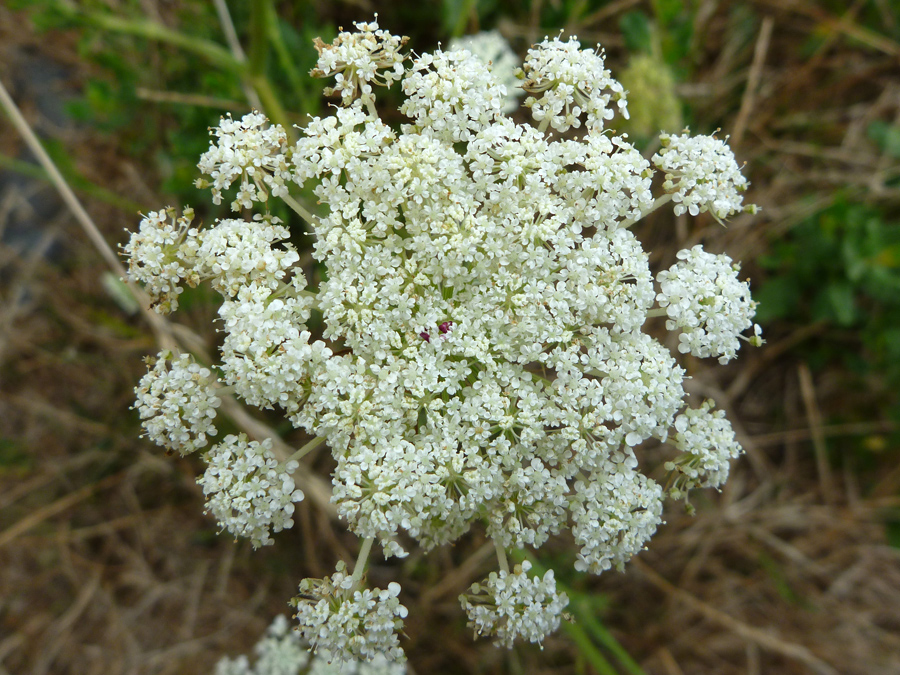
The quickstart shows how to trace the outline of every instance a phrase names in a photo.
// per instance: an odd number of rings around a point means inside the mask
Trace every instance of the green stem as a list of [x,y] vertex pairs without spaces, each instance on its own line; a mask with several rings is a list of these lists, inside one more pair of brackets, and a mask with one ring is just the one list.
[[587,629],[600,644],[612,653],[630,675],[646,675],[646,673],[640,666],[628,653],[609,631],[594,615],[587,603],[580,603],[581,605],[576,612],[577,620],[584,625]]
[[593,668],[600,675],[618,675],[617,671],[593,643],[585,630],[575,623],[567,622],[563,622],[562,627],[575,644],[580,655],[584,657]]
[[498,543],[495,539],[494,542],[500,568],[504,572],[508,574],[509,572],[509,565],[506,553],[505,548]]
[[[457,15],[457,19],[451,30],[451,38],[460,38],[466,31],[467,25],[473,14],[476,8],[476,0],[463,0],[462,5],[459,9]],[[477,12],[475,16],[477,21]]]
[[282,198],[286,204],[306,221],[311,227],[315,227],[319,223],[319,219],[311,213],[300,203],[288,194],[283,196]]
[[250,39],[248,51],[248,62],[249,74],[254,80],[264,76],[266,70],[268,50],[268,38],[266,29],[268,14],[271,10],[271,0],[254,0],[250,5],[249,35]]
[[647,318],[662,317],[667,316],[667,310],[664,308],[656,308],[654,309],[648,310],[647,315],[646,313]]
[[368,558],[374,541],[374,537],[367,537],[363,542],[356,562],[352,576],[353,588],[356,588],[360,582],[365,569]]
[[275,89],[266,75],[268,61],[270,17],[276,13],[271,0],[255,0],[250,3],[251,12],[250,16],[247,82],[253,87],[269,119],[283,127],[291,144],[296,142],[296,135],[287,113]]
[[298,461],[311,452],[324,444],[326,439],[323,437],[317,437],[308,442],[289,457],[285,463],[293,461]]
[[131,19],[100,12],[87,12],[77,7],[73,2],[56,2],[56,7],[64,14],[72,18],[79,19],[108,31],[140,37],[172,45],[199,56],[209,63],[239,75],[243,76],[246,70],[245,65],[241,63],[224,47],[212,41],[173,30],[157,22],[145,19]]
[[548,114],[542,121],[537,129],[541,133],[545,133],[550,124],[551,118]]
[[272,11],[267,14],[267,23],[266,30],[270,44],[274,51],[279,64],[286,74],[292,88],[301,101],[301,112],[305,114],[315,114],[318,110],[318,99],[310,94],[300,73],[295,66],[291,53],[285,43],[279,23],[277,12]]
[[658,209],[672,200],[673,195],[668,193],[656,199],[653,204],[648,210],[644,212],[636,219],[629,219],[622,222],[620,226],[627,229],[637,222]]
[[270,120],[282,126],[292,146],[297,140],[296,131],[286,110],[272,85],[270,80],[263,75],[249,76],[249,83],[256,91],[266,115]]

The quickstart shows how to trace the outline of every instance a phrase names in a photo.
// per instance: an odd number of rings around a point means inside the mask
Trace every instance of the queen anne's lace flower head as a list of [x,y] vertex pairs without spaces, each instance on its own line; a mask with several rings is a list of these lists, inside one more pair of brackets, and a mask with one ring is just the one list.
[[198,480],[207,498],[207,512],[211,512],[223,528],[234,535],[250,538],[254,548],[272,543],[270,532],[278,532],[293,526],[294,503],[303,500],[304,494],[295,485],[291,475],[298,467],[298,462],[278,463],[272,452],[272,440],[266,439],[262,443],[248,440],[245,434],[226,436],[224,440],[206,453],[207,470]]
[[210,436],[216,436],[217,430],[213,423],[221,400],[216,394],[217,379],[210,369],[200,366],[187,354],[176,355],[165,349],[156,358],[152,366],[135,389],[137,397],[135,405],[139,412],[146,435],[159,445],[186,454],[206,446]]
[[527,575],[532,566],[530,562],[525,561],[515,567],[512,573],[502,571],[491,573],[487,579],[470,587],[469,593],[460,596],[460,601],[469,618],[469,626],[482,635],[495,637],[497,646],[512,647],[515,640],[521,638],[530,642],[540,644],[546,636],[558,629],[564,608],[569,604],[566,593],[557,593],[553,570],[548,570],[543,577]]
[[741,193],[747,189],[748,181],[741,173],[732,151],[724,141],[711,136],[701,136],[691,137],[687,133],[680,135],[661,134],[660,139],[663,148],[653,157],[653,163],[665,173],[664,189],[673,195],[676,216],[687,212],[694,216],[709,211],[719,222],[740,211],[757,212],[754,205],[743,206]]
[[[668,270],[661,271],[657,277],[661,291],[657,297],[660,306],[666,309],[668,330],[681,330],[679,351],[703,358],[717,356],[723,365],[736,356],[742,332],[752,327],[756,304],[751,298],[749,284],[738,280],[739,265],[733,264],[730,258],[724,254],[716,255],[704,251],[699,244],[690,249],[680,251],[677,255],[679,261]],[[754,338],[758,342],[759,331],[755,329]]]
[[220,120],[220,124],[209,132],[217,139],[201,157],[198,167],[202,173],[210,177],[212,183],[198,178],[197,187],[211,186],[214,204],[220,204],[223,191],[239,180],[239,189],[231,207],[234,211],[252,207],[254,202],[266,202],[270,194],[276,197],[287,196],[286,181],[291,180],[287,156],[288,146],[286,131],[279,125],[272,125],[265,116],[256,111],[245,115],[238,121],[232,119],[230,114]]
[[[638,468],[643,443],[670,439],[681,453],[672,464],[675,491],[722,483],[737,446],[721,413],[684,410],[684,370],[660,340],[643,331],[648,317],[667,313],[667,328],[680,331],[680,352],[726,361],[736,355],[740,334],[751,327],[754,305],[731,260],[693,248],[654,281],[649,258],[631,225],[670,200],[679,214],[709,211],[721,219],[739,210],[745,182],[723,140],[668,135],[652,164],[624,137],[603,131],[616,108],[625,114],[625,92],[606,69],[602,52],[582,49],[576,40],[547,39],[530,50],[521,74],[534,122],[517,123],[503,112],[509,96],[497,64],[459,48],[420,55],[407,66],[400,50],[405,40],[367,23],[319,48],[318,76],[334,76],[344,104],[308,121],[295,145],[288,148],[283,131],[257,114],[222,120],[200,167],[212,180],[214,201],[233,183],[238,183],[237,209],[280,197],[307,222],[322,275],[317,292],[308,289],[287,229],[272,215],[222,220],[205,229],[191,228],[189,215],[151,214],[128,246],[133,277],[147,284],[162,311],[175,307],[181,285],[210,281],[224,299],[219,310],[221,381],[247,404],[282,411],[292,424],[328,444],[334,462],[332,503],[351,531],[365,539],[360,571],[375,540],[387,556],[404,556],[410,539],[426,549],[455,541],[475,523],[484,523],[506,570],[504,548],[540,547],[552,536],[569,530],[578,549],[576,568],[596,573],[622,566],[645,546],[661,521],[664,490]],[[297,463],[280,464],[270,445],[231,435],[204,455],[209,467],[201,480],[210,510],[227,530],[261,545],[290,523],[294,504],[301,496],[291,477]],[[395,586],[369,590],[341,566],[331,578],[304,581],[297,604],[301,633],[328,659],[403,658],[397,635],[406,614]],[[473,627],[509,646],[518,637],[537,642],[557,626],[566,597],[556,592],[552,574],[531,579],[525,566],[491,576],[463,601]],[[212,373],[180,361],[151,370],[137,394],[150,435],[169,447],[202,448],[215,404]],[[372,87],[402,81],[404,124],[388,125],[379,118]],[[312,191],[320,205],[315,215],[286,192],[295,185]],[[666,171],[665,194],[653,199],[653,163]]]
[[359,580],[346,573],[346,564],[339,562],[334,575],[321,579],[306,579],[301,582],[298,595],[292,603],[296,606],[300,633],[315,652],[330,661],[359,660],[371,661],[382,656],[397,662],[405,661],[405,655],[400,647],[397,632],[401,630],[408,610],[399,601],[400,585],[392,581],[385,590],[361,588]]
[[347,106],[359,97],[365,102],[374,101],[373,85],[388,87],[403,76],[404,70],[403,63],[405,56],[399,51],[409,38],[395,36],[384,30],[380,29],[376,20],[368,23],[355,22],[356,32],[341,32],[330,46],[317,37],[314,43],[319,55],[316,68],[309,73],[314,77],[336,76],[336,86],[326,89],[326,95],[341,94],[343,105]]
[[602,131],[606,122],[614,117],[610,103],[615,102],[621,114],[628,118],[625,93],[620,83],[611,77],[610,71],[605,68],[604,53],[588,49],[582,50],[577,39],[573,36],[566,42],[557,37],[552,39],[548,38],[531,48],[523,65],[525,79],[521,87],[530,95],[523,104],[532,109],[532,116],[536,121],[546,123],[561,133],[581,126],[581,114],[586,113],[588,130]]

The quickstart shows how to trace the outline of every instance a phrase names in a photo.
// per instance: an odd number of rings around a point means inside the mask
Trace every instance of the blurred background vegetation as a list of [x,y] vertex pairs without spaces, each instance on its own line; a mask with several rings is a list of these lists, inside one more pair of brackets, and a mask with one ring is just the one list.
[[[405,646],[415,673],[900,673],[900,59],[900,5],[892,0],[530,0],[228,2],[192,0],[9,0],[0,7],[0,78],[111,245],[123,242],[143,211],[189,203],[206,223],[225,214],[193,187],[197,163],[220,116],[261,106],[272,119],[289,126],[328,111],[319,83],[306,75],[316,60],[311,44],[377,12],[380,26],[411,37],[409,47],[421,53],[461,35],[497,28],[520,55],[545,35],[576,34],[585,46],[604,45],[610,67],[630,92],[631,120],[618,127],[652,155],[658,130],[727,134],[752,184],[747,199],[763,208],[728,225],[656,212],[638,231],[656,269],[670,265],[676,251],[699,242],[744,263],[768,343],[725,367],[689,359],[690,390],[728,410],[746,450],[724,492],[699,495],[694,518],[671,505],[665,525],[628,570],[592,578],[570,572],[573,553],[563,540],[543,548],[537,564],[554,567],[570,593],[575,620],[544,646],[500,650],[472,639],[455,597],[491,569],[492,549],[476,531],[449,549],[373,565],[372,580],[398,580],[410,613]],[[206,673],[221,655],[247,651],[275,614],[284,612],[300,578],[328,574],[337,558],[354,559],[356,540],[310,499],[300,505],[296,527],[263,552],[219,536],[203,510],[195,460],[167,457],[140,437],[131,391],[143,371],[142,357],[158,351],[154,337],[6,118],[0,121],[0,673]],[[175,319],[207,349],[216,347],[214,295],[200,288],[187,294]],[[302,439],[275,416],[256,414],[294,444]],[[398,122],[396,89],[379,102],[387,121]],[[301,224],[285,211],[299,249],[309,249]],[[324,476],[330,469],[326,452],[309,460]]]

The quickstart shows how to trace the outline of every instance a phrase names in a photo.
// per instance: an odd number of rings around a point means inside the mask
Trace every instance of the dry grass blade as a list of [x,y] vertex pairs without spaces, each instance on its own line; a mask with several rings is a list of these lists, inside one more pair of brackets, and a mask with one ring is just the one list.
[[5,530],[0,535],[0,548],[4,547],[26,532],[48,519],[67,510],[79,502],[112,485],[121,480],[127,472],[123,471],[111,475],[95,483],[86,485],[43,507],[23,518]]
[[[35,156],[46,171],[65,202],[96,248],[114,273],[123,278],[127,277],[125,269],[47,153],[1,82],[0,83],[0,102]],[[203,349],[202,341],[192,335],[186,341],[184,333],[191,333],[186,327],[173,325],[150,308],[150,303],[144,291],[131,282],[129,287],[138,299],[144,315],[153,328],[161,347],[179,349],[184,342],[196,349]],[[230,398],[226,408],[234,420],[254,438],[271,437],[283,459],[291,454],[288,447],[272,429],[251,417],[242,406]],[[313,503],[331,515],[336,517],[336,510],[330,501],[331,491],[326,482],[315,476],[301,476],[298,481]]]
[[829,504],[835,503],[837,495],[835,491],[824,435],[822,431],[823,424],[821,415],[816,400],[815,388],[810,370],[807,364],[803,363],[798,366],[801,393],[806,411],[813,445],[815,452],[817,469],[822,497]]
[[775,20],[771,16],[767,16],[763,20],[755,46],[753,59],[748,76],[747,83],[739,112],[729,141],[733,148],[738,148],[742,142],[758,91],[766,56],[768,52]]
[[638,568],[652,584],[668,595],[672,596],[685,603],[708,619],[734,632],[744,639],[765,649],[805,664],[814,672],[820,675],[840,675],[836,669],[817,657],[807,648],[801,645],[784,641],[766,632],[745,623],[705,603],[682,589],[676,587],[638,559],[634,559],[631,564]]

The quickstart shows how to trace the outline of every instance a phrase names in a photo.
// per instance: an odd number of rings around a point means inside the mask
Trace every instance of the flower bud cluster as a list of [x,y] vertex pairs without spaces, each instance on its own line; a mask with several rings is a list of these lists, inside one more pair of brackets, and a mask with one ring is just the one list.
[[341,32],[330,46],[317,37],[314,44],[319,54],[316,68],[309,73],[314,77],[335,77],[336,86],[326,89],[326,95],[341,94],[343,104],[347,105],[361,96],[364,103],[375,100],[372,85],[389,86],[404,75],[403,61],[405,57],[400,50],[407,41],[407,37],[395,36],[378,27],[377,20],[369,23],[355,22],[356,32]]
[[[654,200],[652,167],[625,137],[603,130],[615,112],[626,113],[625,91],[606,69],[602,53],[556,38],[533,46],[522,68],[535,124],[519,124],[504,113],[509,94],[496,69],[466,50],[435,51],[406,62],[401,39],[372,23],[319,48],[317,75],[335,75],[343,103],[329,115],[310,119],[296,144],[287,148],[283,130],[254,113],[239,121],[224,118],[202,163],[217,201],[234,182],[238,209],[279,196],[309,223],[324,276],[316,293],[309,290],[284,227],[270,215],[191,229],[189,219],[151,213],[128,248],[133,276],[155,290],[163,310],[176,305],[180,284],[209,280],[222,296],[221,381],[252,406],[281,409],[293,425],[327,442],[335,461],[333,503],[353,532],[399,557],[411,539],[427,549],[452,542],[479,522],[500,548],[540,547],[553,535],[568,531],[579,549],[577,568],[595,573],[622,566],[645,545],[661,521],[664,490],[642,472],[638,460],[643,442],[675,437],[683,486],[719,484],[738,449],[719,415],[684,413],[684,371],[662,343],[642,330],[648,317],[667,313],[669,330],[681,330],[681,351],[728,360],[736,355],[739,334],[751,326],[754,304],[728,258],[693,249],[654,281],[648,257],[630,226],[671,198],[678,209],[724,217],[742,209],[739,193],[746,186],[726,145],[714,138],[671,136],[654,162],[667,173],[666,194]],[[304,581],[297,607],[302,630],[312,645],[335,658],[401,657],[396,632],[406,611],[397,599],[398,586],[369,591],[341,568],[331,579]],[[201,481],[222,527],[262,545],[289,520],[298,494],[289,475],[299,467],[276,463],[268,446],[232,436],[206,454],[210,469]],[[529,579],[525,568],[496,576],[465,603],[478,630],[508,644],[518,635],[537,642],[556,625],[564,602],[549,577]],[[191,406],[209,396],[203,387],[155,368],[139,393],[157,441],[196,447],[203,429]],[[374,86],[400,82],[407,124],[394,128],[377,117]],[[310,187],[323,208],[314,216],[286,193],[292,185]],[[307,325],[314,311],[322,334]],[[187,395],[168,394],[185,382]]]
[[191,227],[194,212],[187,208],[179,218],[173,208],[164,210],[151,212],[142,219],[138,231],[132,234],[128,243],[121,248],[129,263],[128,274],[132,280],[142,283],[151,300],[153,308],[161,314],[167,314],[178,309],[178,297],[183,291],[181,284],[186,282],[189,286],[196,286],[201,279],[194,269],[197,245],[196,238],[197,230]]
[[511,572],[492,572],[486,580],[472,585],[468,593],[460,596],[461,603],[468,616],[469,624],[478,634],[497,637],[496,646],[512,647],[516,639],[521,638],[530,642],[540,644],[546,636],[557,630],[568,602],[566,593],[557,593],[553,570],[548,570],[543,577],[527,575],[533,565],[525,560]]
[[600,132],[615,113],[609,104],[614,101],[621,115],[628,117],[625,91],[620,83],[612,78],[610,71],[606,69],[603,52],[588,49],[582,50],[577,39],[573,37],[564,42],[558,38],[546,39],[529,50],[523,68],[525,79],[521,87],[530,94],[523,105],[531,109],[533,118],[539,122],[547,121],[552,128],[561,132],[581,127],[581,113],[586,113],[588,130]]
[[687,409],[676,418],[674,426],[676,432],[674,444],[682,453],[674,461],[666,463],[666,469],[678,474],[671,492],[674,499],[686,495],[687,491],[696,487],[720,487],[727,479],[730,467],[729,460],[736,458],[742,451],[740,444],[736,441],[733,429],[723,410],[713,411],[714,403],[708,399],[697,409]]
[[199,179],[197,187],[210,187],[215,205],[221,203],[221,192],[240,180],[237,195],[231,206],[232,210],[239,211],[243,208],[252,208],[254,202],[266,202],[270,194],[276,197],[288,195],[286,184],[290,179],[286,154],[288,150],[287,134],[280,126],[270,126],[265,116],[257,112],[251,112],[235,122],[228,114],[211,132],[218,140],[201,157],[197,168],[212,179],[212,183]]

